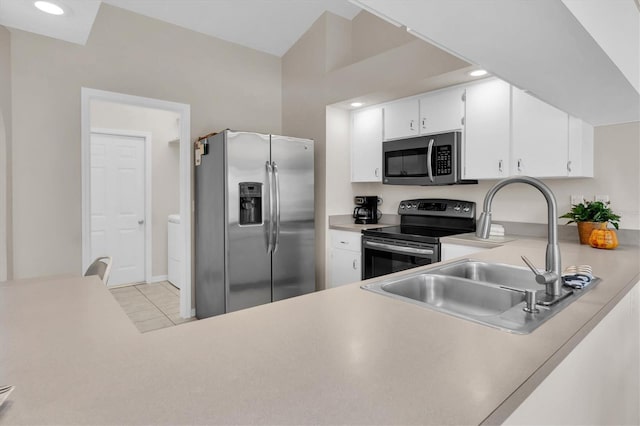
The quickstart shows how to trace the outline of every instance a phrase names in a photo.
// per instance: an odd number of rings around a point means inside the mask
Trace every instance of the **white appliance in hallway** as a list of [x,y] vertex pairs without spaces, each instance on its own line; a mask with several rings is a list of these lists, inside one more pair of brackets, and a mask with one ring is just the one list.
[[145,138],[120,134],[91,132],[91,259],[107,255],[113,258],[109,286],[145,281],[145,240],[146,236],[145,211],[146,188],[145,183]]
[[168,216],[168,281],[180,290],[182,288],[183,268],[182,256],[184,240],[181,230],[179,214],[173,214]]

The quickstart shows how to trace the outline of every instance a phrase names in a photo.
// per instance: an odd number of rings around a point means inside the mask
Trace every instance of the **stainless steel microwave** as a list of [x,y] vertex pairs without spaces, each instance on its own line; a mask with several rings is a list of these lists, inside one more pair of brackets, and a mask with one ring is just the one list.
[[437,185],[468,184],[477,183],[477,180],[462,180],[461,153],[461,132],[449,132],[441,134],[415,137],[404,139],[383,142],[383,183],[391,185]]

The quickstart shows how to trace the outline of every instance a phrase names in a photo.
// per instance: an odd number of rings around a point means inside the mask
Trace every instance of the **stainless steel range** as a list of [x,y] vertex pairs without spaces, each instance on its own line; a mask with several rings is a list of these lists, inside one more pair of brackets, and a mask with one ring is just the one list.
[[474,232],[476,228],[475,213],[475,203],[468,201],[441,199],[415,199],[402,201],[399,205],[398,213],[401,217],[401,225],[364,230],[362,238],[362,278],[367,279],[437,262],[441,260],[440,251],[440,238],[463,233]]

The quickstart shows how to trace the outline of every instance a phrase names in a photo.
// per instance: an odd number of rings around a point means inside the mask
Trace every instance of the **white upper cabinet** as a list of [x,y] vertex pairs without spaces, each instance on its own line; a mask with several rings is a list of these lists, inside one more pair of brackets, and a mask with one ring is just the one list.
[[454,89],[438,91],[427,95],[419,99],[420,120],[419,129],[419,134],[433,134],[440,133],[462,129],[464,115],[465,111],[464,97],[465,91],[462,87]]
[[364,110],[352,112],[351,141],[351,182],[380,182],[382,179],[382,149],[383,127],[383,111],[381,107],[377,107]]
[[380,182],[382,173],[382,141],[463,130],[462,159],[462,179],[499,179],[514,175],[524,175],[542,178],[573,177],[593,177],[593,127],[586,123],[520,90],[497,78],[490,78],[476,82],[407,98],[352,113],[352,182]]
[[385,105],[384,110],[384,140],[389,140],[410,137],[419,135],[419,103],[418,99],[413,98],[406,100],[398,101]]
[[518,89],[512,88],[512,137],[513,155],[511,163],[512,174],[539,177],[558,177],[567,176],[567,171],[569,135],[569,118],[568,114]]
[[569,116],[569,140],[567,170],[567,176],[572,177],[593,177],[593,152],[594,130],[592,126],[578,118]]
[[466,88],[463,166],[463,179],[495,179],[509,176],[510,132],[510,85],[500,79],[484,80]]

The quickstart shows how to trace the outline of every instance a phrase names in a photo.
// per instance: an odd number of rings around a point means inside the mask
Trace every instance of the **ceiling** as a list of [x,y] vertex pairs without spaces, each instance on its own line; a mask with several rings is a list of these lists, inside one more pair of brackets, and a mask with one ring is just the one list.
[[[104,3],[157,19],[280,57],[295,43],[324,12],[328,11],[350,20],[362,10],[345,0],[143,0],[103,0]],[[97,0],[51,0],[69,11],[60,17],[45,14],[33,7],[33,0],[0,0],[0,25],[32,32],[78,44],[85,44],[87,40],[101,2]]]
[[600,125],[640,121],[640,12],[634,0],[567,0],[559,1],[493,0],[476,1],[458,0],[355,0],[364,8],[398,25],[406,26],[411,33],[471,63],[479,65],[511,84],[531,93],[544,101],[593,125]]
[[495,75],[555,106],[594,125],[612,124],[640,120],[640,15],[637,0],[564,0],[560,1],[494,0],[178,0],[54,0],[69,12],[61,17],[44,14],[33,7],[33,0],[0,0],[0,25],[20,29],[82,45],[86,43],[102,2],[280,57],[291,47],[324,12],[328,11],[350,20],[364,9],[407,29],[415,35],[470,63],[482,66]]

